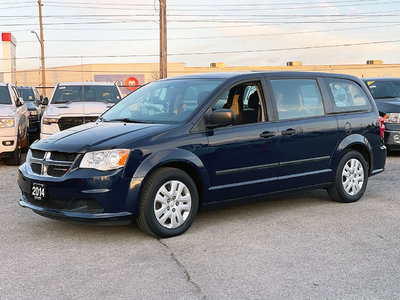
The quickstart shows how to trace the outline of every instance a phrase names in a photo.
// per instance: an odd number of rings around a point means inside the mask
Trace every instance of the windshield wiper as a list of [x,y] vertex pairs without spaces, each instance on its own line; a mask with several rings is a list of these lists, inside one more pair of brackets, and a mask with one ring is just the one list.
[[128,118],[121,118],[111,119],[107,119],[101,118],[103,122],[116,122],[133,123],[149,123],[149,122],[138,120],[136,120]]
[[52,104],[68,104],[71,102],[67,100],[59,100],[61,101],[57,101]]

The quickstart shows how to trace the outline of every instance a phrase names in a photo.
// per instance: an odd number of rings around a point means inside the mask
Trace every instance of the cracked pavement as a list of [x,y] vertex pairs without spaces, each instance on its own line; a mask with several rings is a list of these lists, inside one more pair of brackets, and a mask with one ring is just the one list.
[[7,166],[0,160],[0,299],[244,299],[394,299],[400,296],[400,182],[400,154],[391,154],[388,158],[385,172],[370,178],[366,194],[359,202],[351,204],[332,203],[324,190],[301,192],[289,195],[267,198],[263,201],[210,210],[200,211],[191,228],[183,235],[175,238],[158,240],[141,233],[136,225],[126,226],[96,226],[63,222],[47,219],[18,206],[17,168]]

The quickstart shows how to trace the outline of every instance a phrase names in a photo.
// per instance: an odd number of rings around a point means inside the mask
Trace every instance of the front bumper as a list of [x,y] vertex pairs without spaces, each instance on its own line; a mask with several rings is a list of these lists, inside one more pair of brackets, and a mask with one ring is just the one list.
[[387,147],[389,151],[400,151],[400,131],[397,131],[385,130],[385,144]]
[[[122,178],[122,170],[103,172],[87,169],[77,169],[70,171],[61,177],[53,177],[31,174],[28,170],[25,162],[19,169],[19,174],[18,183],[22,193],[19,203],[23,207],[29,208],[41,215],[51,218],[65,220],[95,223],[100,223],[122,221],[130,221],[135,217],[136,197],[128,197],[131,180]],[[47,196],[45,200],[35,200],[31,193],[33,183],[43,184],[46,188],[46,192]]]
[[[13,137],[0,137],[0,156],[8,156],[8,154],[10,154],[10,156],[15,149],[17,144],[17,137],[15,136],[11,136]],[[11,145],[6,145],[9,143],[11,143]]]
[[40,124],[39,117],[37,116],[30,116],[29,119],[29,133],[39,133],[40,131]]

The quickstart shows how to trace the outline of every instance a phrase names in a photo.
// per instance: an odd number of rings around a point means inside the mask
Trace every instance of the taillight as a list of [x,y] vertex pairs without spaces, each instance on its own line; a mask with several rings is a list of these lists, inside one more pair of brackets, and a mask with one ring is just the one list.
[[384,137],[385,126],[384,123],[384,118],[380,116],[378,118],[379,121],[380,135],[383,139]]

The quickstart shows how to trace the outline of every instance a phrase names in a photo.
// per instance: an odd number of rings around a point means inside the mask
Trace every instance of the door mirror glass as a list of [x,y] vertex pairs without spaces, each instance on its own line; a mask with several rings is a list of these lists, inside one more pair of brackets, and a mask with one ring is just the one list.
[[49,98],[45,97],[41,96],[41,104],[46,106],[47,105],[48,105],[49,100],[47,99]]
[[23,99],[21,98],[23,97],[17,97],[16,102],[16,106],[19,107],[23,105],[24,103]]
[[208,128],[213,128],[223,126],[232,125],[235,120],[235,116],[234,112],[230,109],[218,109],[207,114],[206,119],[206,123]]

